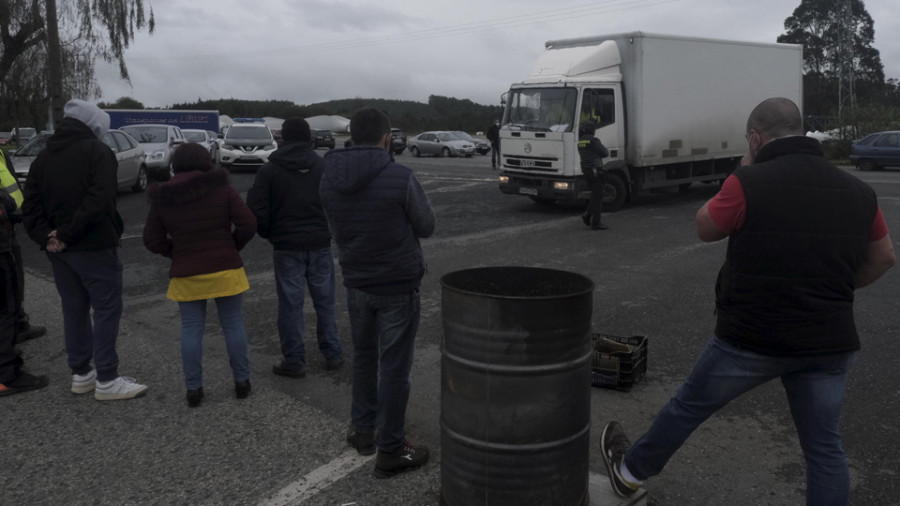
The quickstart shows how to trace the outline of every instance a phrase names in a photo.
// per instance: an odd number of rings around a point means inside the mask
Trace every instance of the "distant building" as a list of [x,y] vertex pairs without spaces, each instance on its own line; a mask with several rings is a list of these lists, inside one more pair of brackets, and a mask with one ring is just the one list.
[[[349,128],[350,120],[344,117],[336,115],[322,115],[305,118],[312,129],[323,129],[338,133],[349,133]],[[262,118],[271,130],[280,132],[284,119],[271,117]],[[233,119],[227,115],[220,115],[220,129],[223,133],[230,125],[234,123]]]

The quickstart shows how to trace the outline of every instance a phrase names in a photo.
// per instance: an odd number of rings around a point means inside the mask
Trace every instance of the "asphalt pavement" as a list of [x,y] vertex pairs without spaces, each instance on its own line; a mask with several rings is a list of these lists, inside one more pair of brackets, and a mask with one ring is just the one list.
[[[0,505],[290,504],[317,505],[436,505],[441,492],[441,275],[472,267],[522,265],[580,272],[594,281],[592,327],[599,333],[648,336],[649,372],[630,392],[591,388],[591,475],[605,475],[597,437],[606,421],[617,418],[633,437],[641,433],[684,378],[713,329],[713,284],[725,251],[725,243],[704,244],[695,237],[693,215],[717,188],[699,185],[685,192],[650,195],[619,212],[604,216],[610,231],[589,231],[581,222],[577,206],[541,206],[524,198],[500,194],[488,159],[415,159],[404,153],[397,159],[413,167],[436,209],[438,221],[436,236],[422,242],[429,269],[422,286],[422,312],[407,420],[409,440],[432,448],[432,459],[425,467],[384,481],[372,477],[372,457],[358,457],[344,442],[350,407],[349,360],[343,369],[328,373],[312,339],[306,339],[310,374],[300,381],[272,375],[271,366],[280,358],[275,321],[276,299],[269,244],[256,237],[242,253],[252,287],[243,302],[250,342],[253,391],[247,400],[236,400],[214,305],[210,305],[204,345],[204,404],[195,410],[186,407],[181,373],[178,306],[165,298],[168,262],[145,251],[139,239],[147,207],[145,194],[119,194],[119,207],[127,226],[120,252],[125,268],[125,305],[119,340],[120,372],[149,385],[148,395],[131,401],[103,402],[70,393],[59,300],[45,255],[19,229],[26,265],[26,307],[34,323],[47,326],[49,335],[20,345],[29,371],[51,376],[47,389],[0,399],[0,451],[4,457]],[[804,503],[804,464],[781,387],[774,382],[737,400],[700,427],[661,475],[646,482],[647,505],[794,505]],[[857,293],[856,316],[864,347],[849,383],[843,423],[844,440],[851,466],[852,504],[892,505],[900,494],[900,426],[900,373],[893,358],[900,355],[900,317],[896,311],[898,268],[877,283]],[[889,225],[900,222],[900,172],[855,173],[875,187]],[[346,351],[350,348],[344,291],[338,288],[338,328]],[[245,195],[254,175],[250,172],[231,175],[234,186]],[[307,335],[314,335],[314,313],[308,298],[305,310]]]

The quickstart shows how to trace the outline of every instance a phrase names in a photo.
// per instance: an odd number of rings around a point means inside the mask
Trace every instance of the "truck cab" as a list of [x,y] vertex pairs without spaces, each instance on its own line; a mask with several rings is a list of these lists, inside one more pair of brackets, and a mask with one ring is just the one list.
[[501,128],[501,163],[504,171],[500,178],[501,191],[528,196],[538,202],[547,203],[559,200],[586,200],[590,198],[589,188],[580,171],[580,158],[577,151],[578,133],[581,124],[590,120],[596,127],[595,135],[608,149],[611,155],[603,161],[607,174],[603,205],[608,209],[621,207],[627,198],[628,173],[623,170],[624,118],[620,84],[614,82],[556,85],[534,84],[513,87],[509,92]]

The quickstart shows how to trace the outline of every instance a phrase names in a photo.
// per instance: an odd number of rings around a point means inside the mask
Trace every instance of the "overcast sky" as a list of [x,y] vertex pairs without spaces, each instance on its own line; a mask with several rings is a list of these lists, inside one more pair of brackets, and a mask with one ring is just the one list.
[[[150,0],[157,21],[155,34],[140,33],[125,54],[132,85],[118,79],[116,68],[98,63],[98,76],[103,92],[102,101],[114,101],[123,96],[133,97],[148,107],[161,107],[204,99],[286,100],[302,105],[344,98],[387,98],[425,102],[431,94],[468,99],[484,104],[499,104],[499,98],[512,82],[524,80],[547,40],[635,31],[772,43],[784,30],[784,21],[801,2],[797,0],[556,0],[279,0]],[[879,49],[887,78],[900,78],[900,17],[897,13],[897,0],[866,0],[865,6],[874,20],[875,35],[874,48]]]

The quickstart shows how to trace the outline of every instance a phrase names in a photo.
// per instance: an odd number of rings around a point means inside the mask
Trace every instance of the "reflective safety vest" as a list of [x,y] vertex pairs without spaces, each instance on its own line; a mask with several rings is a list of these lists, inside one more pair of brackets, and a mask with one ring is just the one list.
[[10,172],[6,163],[5,155],[0,155],[0,188],[3,188],[15,200],[17,209],[21,207],[24,198],[20,187],[14,176]]

